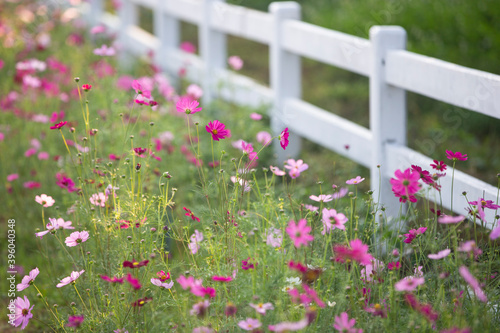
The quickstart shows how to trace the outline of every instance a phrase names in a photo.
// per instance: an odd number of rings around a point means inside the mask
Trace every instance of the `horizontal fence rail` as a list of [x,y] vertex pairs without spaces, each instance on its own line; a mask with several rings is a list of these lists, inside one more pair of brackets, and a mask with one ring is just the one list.
[[[278,155],[281,160],[300,153],[300,137],[306,138],[346,157],[370,169],[375,201],[385,205],[387,216],[397,216],[401,205],[391,192],[389,180],[397,169],[406,169],[412,164],[428,167],[432,159],[406,147],[406,90],[495,118],[500,119],[500,76],[406,51],[406,32],[400,27],[371,27],[369,40],[324,28],[300,21],[300,6],[293,2],[271,3],[268,13],[226,3],[222,0],[123,0],[118,17],[103,11],[103,0],[90,0],[90,6],[82,4],[81,9],[93,24],[103,24],[111,31],[118,33],[120,43],[125,50],[139,56],[153,50],[156,54],[156,60],[165,71],[175,76],[181,68],[186,69],[187,78],[203,85],[205,102],[216,96],[241,105],[259,106],[266,104],[270,106],[271,125],[275,135],[285,126],[290,127],[292,141],[286,155]],[[301,56],[368,77],[370,81],[370,129],[363,127],[301,100]],[[269,45],[270,87],[260,84],[249,78],[227,70],[226,34]],[[430,190],[430,199],[442,203],[444,207],[460,214],[466,214],[464,207],[468,204],[461,193],[466,191],[469,201],[481,198],[497,201],[497,188],[459,171],[455,171],[453,205],[448,197],[440,198],[438,191]],[[197,25],[199,30],[200,57],[179,50],[180,20]],[[154,34],[150,34],[138,27],[138,5],[151,9],[154,14]],[[441,179],[442,190],[450,193],[452,180],[450,169],[447,176]],[[487,209],[485,227],[493,228],[496,222],[494,212]]]

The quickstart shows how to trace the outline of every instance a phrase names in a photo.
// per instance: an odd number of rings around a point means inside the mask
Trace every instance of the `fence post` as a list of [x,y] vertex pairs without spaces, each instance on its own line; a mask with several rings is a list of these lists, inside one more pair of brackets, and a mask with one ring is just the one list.
[[90,0],[90,13],[89,11],[91,25],[94,26],[100,23],[100,19],[104,11],[103,2],[103,0]]
[[[273,16],[273,33],[269,49],[270,53],[270,85],[274,94],[273,105],[270,116],[271,118],[271,128],[273,132],[273,137],[279,135],[287,126],[288,119],[285,104],[286,98],[301,98],[302,85],[301,82],[301,61],[300,56],[290,53],[282,48],[283,22],[288,19],[301,20],[301,7],[297,2],[289,1],[287,2],[274,2],[270,4],[269,11]],[[287,157],[291,157],[295,158],[300,153],[301,143],[301,138],[290,130],[289,145],[284,152],[277,140],[274,141],[274,148],[279,164],[283,163]]]
[[396,26],[375,26],[370,29],[370,39],[372,43],[371,75],[369,84],[370,104],[370,127],[373,137],[373,151],[371,171],[371,186],[374,191],[373,195],[375,202],[384,205],[386,215],[396,218],[399,212],[400,203],[392,192],[390,183],[386,173],[387,158],[385,147],[389,142],[406,146],[407,119],[406,108],[406,95],[405,90],[389,85],[385,81],[385,68],[387,51],[406,48],[406,32],[403,28]]
[[226,68],[227,54],[227,39],[225,34],[214,30],[211,26],[212,20],[215,19],[212,15],[212,8],[216,2],[225,2],[225,0],[204,0],[203,5],[203,13],[204,17],[199,25],[199,38],[200,54],[203,60],[203,64],[204,68],[202,77],[203,99],[203,104],[208,105],[212,100],[215,94],[217,82],[216,77],[216,73],[220,70]]
[[137,9],[135,4],[130,0],[121,0],[121,5],[118,12],[118,15],[120,19],[120,28],[118,33],[119,47],[120,45],[119,59],[121,66],[125,67],[129,67],[132,60],[128,50],[129,48],[129,39],[127,34],[129,26],[137,25],[138,20]]
[[[167,57],[170,51],[176,50],[179,46],[180,34],[180,21],[167,13],[166,10],[167,0],[159,0],[157,3],[158,8],[154,12],[154,34],[159,40],[159,48],[155,56],[155,61],[165,72],[168,68],[167,63],[168,59]],[[179,74],[177,73],[170,73],[172,76],[172,81]]]

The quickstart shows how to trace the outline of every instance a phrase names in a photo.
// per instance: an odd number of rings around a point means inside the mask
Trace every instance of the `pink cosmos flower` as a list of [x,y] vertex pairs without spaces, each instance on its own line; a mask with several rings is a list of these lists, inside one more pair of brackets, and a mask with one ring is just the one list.
[[161,288],[170,289],[173,287],[174,283],[173,281],[172,281],[168,283],[163,282],[161,279],[157,278],[152,278],[150,282],[157,286]]
[[229,136],[230,133],[229,130],[225,129],[225,125],[217,120],[212,121],[214,122],[209,122],[209,123],[206,127],[206,131],[212,135],[212,139],[216,141],[219,141],[219,139],[224,139]]
[[53,229],[54,231],[60,228],[59,227],[57,220],[49,218],[49,222],[46,226],[47,230],[41,232],[35,233],[35,236],[38,237],[42,238],[44,235],[52,231]]
[[73,271],[69,276],[62,279],[59,284],[56,285],[57,288],[68,285],[68,284],[73,283],[86,271],[84,270],[83,270],[79,272],[77,271]]
[[270,331],[277,332],[283,332],[298,331],[303,329],[307,327],[309,324],[307,317],[297,322],[282,322],[275,325],[269,325],[268,328]]
[[360,183],[366,179],[364,178],[359,177],[361,176],[357,176],[357,177],[346,181],[346,184],[355,185]]
[[348,314],[344,312],[340,314],[340,316],[335,316],[335,321],[333,325],[333,326],[337,331],[342,332],[347,332],[351,333],[357,331],[353,328],[357,320],[353,319],[349,319]]
[[21,291],[27,288],[32,284],[39,273],[39,269],[38,268],[34,268],[36,269],[31,270],[29,274],[29,275],[24,276],[21,283],[17,285],[17,291]]
[[70,234],[70,236],[66,238],[65,243],[68,247],[73,247],[88,240],[89,238],[89,233],[86,231],[78,232],[78,231]]
[[241,268],[244,270],[255,269],[255,267],[257,264],[256,262],[254,266],[254,263],[253,258],[248,257],[246,260],[242,260],[242,264]]
[[319,202],[329,202],[333,200],[333,196],[332,195],[328,195],[322,194],[318,196],[312,195],[309,198],[314,201]]
[[273,310],[274,308],[275,307],[271,304],[273,303],[259,303],[257,304],[249,303],[250,306],[255,309],[257,313],[264,315],[265,315],[267,310]]
[[108,47],[108,46],[104,44],[99,48],[97,48],[93,50],[93,52],[95,55],[102,56],[114,56],[116,53],[115,49],[112,47]]
[[270,169],[273,173],[274,175],[279,176],[284,176],[286,173],[282,170],[281,170],[277,167],[275,167],[271,165],[270,168]]
[[190,243],[188,246],[192,254],[196,254],[200,248],[200,247],[199,243],[204,240],[203,234],[197,230],[195,230],[195,232],[190,238]]
[[188,53],[195,53],[196,51],[196,46],[193,44],[189,42],[185,41],[186,42],[182,42],[180,45],[181,50]]
[[68,324],[65,325],[68,327],[73,327],[77,328],[80,327],[84,320],[84,315],[73,315],[75,316],[70,315],[68,319]]
[[481,288],[479,283],[475,277],[470,273],[466,266],[461,266],[459,269],[459,273],[470,286],[473,290],[477,298],[481,301],[485,303],[487,303],[487,297],[484,292]]
[[142,287],[139,280],[132,276],[129,272],[125,278],[125,279],[135,290],[139,290]]
[[340,245],[334,246],[334,250],[338,258],[342,260],[349,259],[357,261],[362,265],[366,265],[370,264],[373,259],[372,255],[368,253],[368,249],[369,249],[368,245],[363,244],[361,240],[357,239],[353,239],[355,240],[350,241],[350,248]]
[[203,327],[197,327],[193,329],[192,333],[212,333],[216,332],[212,329],[211,328],[202,326]]
[[361,271],[361,280],[369,282],[377,282],[379,281],[373,278],[375,277],[385,269],[385,267],[384,263],[376,259],[373,259],[370,264],[366,265]]
[[21,326],[21,330],[24,330],[28,324],[29,320],[33,317],[31,310],[33,309],[34,305],[30,307],[30,303],[26,296],[24,296],[24,299],[18,296],[14,303],[15,309],[13,324],[16,327]]
[[284,128],[286,129],[282,131],[278,138],[279,138],[280,143],[281,147],[285,150],[289,143],[289,133],[288,128]]
[[408,244],[412,242],[418,235],[425,233],[425,232],[427,229],[427,227],[421,227],[417,229],[413,229],[409,230],[409,233],[403,235],[407,238],[403,241]]
[[500,238],[500,226],[497,226],[496,228],[491,231],[490,236],[489,236],[491,240],[494,240],[498,238],[499,236]]
[[258,319],[248,318],[247,319],[239,322],[238,325],[241,328],[247,331],[252,331],[258,328],[262,325],[260,321]]
[[238,56],[230,56],[228,59],[228,63],[231,68],[236,71],[239,71],[243,66],[243,60]]
[[307,226],[307,221],[304,219],[300,219],[297,225],[294,220],[290,221],[286,230],[286,231],[294,243],[294,246],[298,248],[302,245],[308,246],[308,242],[313,241],[314,237],[308,233],[313,229],[309,226]]
[[17,174],[9,174],[7,177],[7,182],[11,182],[18,179],[19,177],[20,176],[16,173]]
[[193,99],[197,100],[201,98],[203,96],[203,92],[202,88],[195,84],[190,84],[186,89],[186,91],[187,95]]
[[[341,230],[345,230],[345,225],[348,220],[346,216],[342,213],[336,213],[338,212],[334,209],[330,209],[324,208],[322,212],[322,216],[323,226],[322,234],[324,235],[327,233],[329,233],[336,228]],[[332,222],[336,222],[333,225]]]
[[211,303],[207,300],[204,300],[193,305],[192,309],[190,311],[190,315],[195,315],[199,317],[204,317],[208,308],[210,304]]
[[457,151],[456,153],[450,150],[446,150],[446,157],[451,160],[457,161],[458,160],[464,161],[468,159],[467,154],[462,154],[462,153]]
[[438,218],[438,222],[444,224],[453,224],[461,222],[465,219],[465,216],[460,215],[458,216],[454,216],[442,215]]
[[43,194],[40,196],[36,196],[35,201],[40,204],[44,207],[51,207],[55,202],[55,200],[50,196],[45,195],[47,194]]
[[200,284],[201,285],[193,285],[190,290],[193,295],[200,297],[205,297],[207,294],[210,298],[214,298],[216,295],[216,290],[213,288],[209,287],[205,287]]
[[199,102],[196,100],[192,99],[189,97],[182,97],[177,101],[176,106],[176,108],[178,112],[188,114],[192,114],[201,111],[202,109],[201,107],[197,107],[199,106]]
[[301,159],[296,161],[293,159],[288,159],[286,162],[285,168],[290,170],[289,174],[292,179],[298,178],[302,172],[308,169],[308,164],[304,163]]
[[183,207],[183,211],[184,210],[188,213],[185,213],[185,217],[186,216],[192,217],[190,218],[195,221],[200,222],[200,218],[196,217],[193,212],[189,209],[185,207]]
[[440,251],[436,254],[429,254],[428,256],[430,259],[437,260],[444,258],[450,254],[451,250],[450,249],[446,249],[441,251]]
[[272,140],[272,135],[269,133],[265,131],[261,131],[256,134],[256,141],[265,146],[269,145]]
[[40,152],[37,156],[39,160],[47,160],[49,159],[49,155],[48,152]]
[[266,244],[271,246],[274,247],[280,247],[282,244],[283,237],[280,229],[271,228],[268,230],[268,234],[266,238]]
[[90,203],[97,206],[105,207],[106,203],[107,199],[108,201],[108,196],[104,195],[106,194],[102,192],[98,192],[100,193],[94,194],[89,198]]
[[99,277],[105,281],[112,283],[116,283],[123,284],[124,278],[112,277],[111,278],[105,275],[102,275]]
[[344,197],[348,192],[348,188],[344,187],[343,187],[337,192],[333,193],[332,197],[334,198],[332,199],[338,199]]
[[[319,298],[315,290],[308,286],[307,284],[303,283],[302,286],[305,292],[305,294],[304,295],[300,295],[302,296],[303,304],[308,303],[310,303],[310,301],[314,301],[320,308],[324,308],[326,306],[324,302],[320,299]],[[304,296],[309,299],[310,300],[308,300],[304,302],[305,299]]]
[[37,149],[32,147],[33,148],[29,148],[24,154],[25,157],[29,157],[34,155],[35,153],[36,155]]
[[403,172],[399,169],[395,171],[396,178],[391,178],[390,182],[392,185],[392,190],[395,194],[399,194],[401,196],[410,196],[418,192],[420,188],[419,179],[420,179],[420,175],[417,171],[413,171],[409,168]]
[[254,120],[258,121],[262,119],[262,115],[261,115],[257,113],[251,113],[250,116],[251,119]]
[[244,153],[248,155],[250,161],[253,161],[258,159],[257,152],[254,152],[254,149],[251,143],[247,143],[244,141],[242,141],[241,146]]
[[189,276],[188,278],[184,277],[186,276],[180,275],[178,279],[176,280],[181,286],[184,290],[189,289],[187,288],[192,288],[193,286],[197,286],[202,284],[202,280],[201,279],[197,280],[195,280],[193,276]]
[[236,184],[237,183],[241,186],[243,187],[244,192],[249,192],[251,189],[251,185],[250,187],[249,182],[240,178],[234,177],[236,176],[231,176],[230,179],[232,182]]
[[394,286],[395,290],[400,291],[411,291],[415,290],[418,286],[424,284],[425,280],[423,277],[407,277],[394,284]]
[[315,212],[319,210],[319,207],[311,205],[306,204],[306,205],[303,206],[308,210],[312,212]]
[[90,31],[91,34],[97,34],[104,33],[106,29],[105,26],[101,25],[97,25],[97,26],[92,27]]
[[230,276],[224,277],[226,276],[213,276],[212,279],[214,281],[225,282],[229,282],[233,280],[234,279]]
[[33,189],[42,187],[41,186],[41,184],[39,182],[31,181],[26,181],[28,182],[24,182],[23,185],[24,188]]

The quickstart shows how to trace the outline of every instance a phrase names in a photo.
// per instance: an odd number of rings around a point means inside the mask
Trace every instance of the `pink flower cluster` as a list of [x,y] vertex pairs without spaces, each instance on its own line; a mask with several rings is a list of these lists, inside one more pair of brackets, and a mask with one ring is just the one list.
[[410,244],[418,235],[423,234],[424,234],[427,229],[427,227],[421,227],[417,229],[413,229],[409,230],[409,233],[403,235],[407,238],[404,241],[405,243]]

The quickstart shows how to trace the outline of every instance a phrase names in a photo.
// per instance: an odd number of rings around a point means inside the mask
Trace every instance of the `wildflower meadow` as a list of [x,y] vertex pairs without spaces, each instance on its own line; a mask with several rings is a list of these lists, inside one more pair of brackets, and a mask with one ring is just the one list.
[[[441,190],[440,179],[454,177],[455,169],[474,159],[474,152],[455,150],[451,144],[432,165],[411,165],[395,172],[389,184],[400,203],[399,216],[388,216],[371,187],[366,170],[337,161],[335,156],[305,150],[300,156],[279,161],[274,151],[286,152],[292,137],[286,127],[273,134],[266,104],[254,109],[218,100],[203,104],[203,88],[185,79],[182,70],[177,78],[167,76],[155,64],[153,54],[147,59],[135,59],[132,66],[121,66],[124,51],[104,26],[88,26],[75,11],[37,1],[1,1],[0,8],[0,147],[2,262],[2,320],[0,328],[3,332],[234,332],[498,332],[500,325],[499,196],[494,201]],[[463,215],[444,210],[440,203],[454,197],[462,197]],[[228,68],[237,73],[245,66],[244,53],[228,57]],[[495,212],[494,228],[484,228],[487,210]],[[196,46],[184,40],[180,47],[186,52],[196,52]],[[436,203],[429,198],[429,188],[438,189],[440,197]]]

